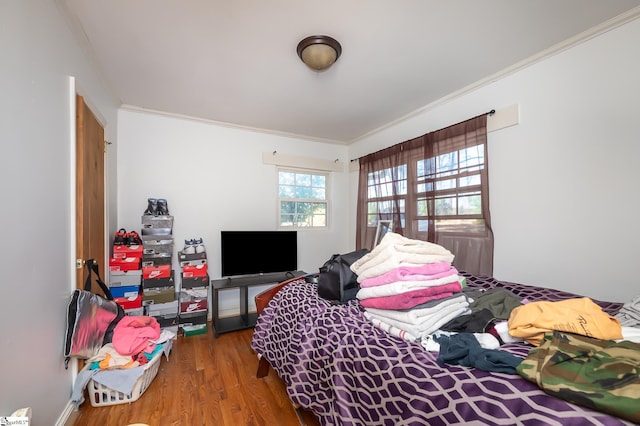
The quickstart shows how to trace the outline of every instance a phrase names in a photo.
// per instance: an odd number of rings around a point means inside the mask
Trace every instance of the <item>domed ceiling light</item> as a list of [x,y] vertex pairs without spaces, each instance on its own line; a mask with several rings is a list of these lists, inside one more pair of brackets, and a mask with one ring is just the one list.
[[331,37],[324,35],[314,35],[306,38],[299,42],[297,49],[298,55],[305,64],[312,69],[318,71],[323,71],[330,67],[340,56],[342,49],[340,43]]

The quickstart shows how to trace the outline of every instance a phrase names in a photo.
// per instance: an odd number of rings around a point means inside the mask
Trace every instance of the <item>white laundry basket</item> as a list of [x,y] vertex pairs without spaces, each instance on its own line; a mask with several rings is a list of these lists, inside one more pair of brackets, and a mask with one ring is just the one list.
[[105,386],[92,380],[89,381],[86,388],[88,392],[89,398],[91,405],[95,407],[115,405],[125,403],[130,403],[135,401],[145,392],[156,376],[159,368],[161,359],[163,354],[163,350],[159,350],[154,356],[149,363],[143,366],[144,372],[137,380],[132,391],[131,396]]

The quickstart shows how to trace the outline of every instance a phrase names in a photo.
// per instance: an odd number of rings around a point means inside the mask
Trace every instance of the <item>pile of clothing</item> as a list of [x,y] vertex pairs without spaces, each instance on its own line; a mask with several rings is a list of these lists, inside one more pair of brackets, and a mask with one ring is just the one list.
[[452,319],[469,312],[469,300],[462,292],[464,280],[452,264],[454,257],[450,251],[439,245],[424,241],[407,238],[389,231],[373,250],[352,264],[350,269],[356,274],[360,289],[356,296],[365,310],[365,316],[377,327],[405,340],[417,340],[423,335],[431,333]]
[[616,315],[616,317],[620,322],[621,326],[634,327],[640,327],[640,294],[631,300],[625,303],[620,310]]
[[159,353],[163,353],[168,357],[175,334],[168,330],[161,330],[156,318],[149,316],[125,316],[118,323],[114,329],[112,342],[104,345],[95,356],[87,360],[87,367],[80,371],[75,381],[72,396],[72,402],[76,409],[84,402],[83,390],[90,380],[127,395],[131,395],[134,385],[144,372],[144,366],[148,363]]

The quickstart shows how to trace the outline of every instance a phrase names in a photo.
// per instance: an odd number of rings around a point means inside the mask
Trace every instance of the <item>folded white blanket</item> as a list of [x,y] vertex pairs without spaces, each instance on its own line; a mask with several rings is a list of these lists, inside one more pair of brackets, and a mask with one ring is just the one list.
[[357,293],[356,297],[361,300],[374,297],[383,297],[396,295],[424,288],[431,287],[453,283],[462,281],[462,279],[458,274],[451,275],[436,279],[431,280],[409,281],[400,281],[388,284],[372,287],[361,288]]
[[409,334],[412,338],[419,338],[426,334],[432,333],[451,320],[461,315],[470,314],[471,310],[466,306],[450,312],[447,310],[440,312],[419,325],[411,324],[376,315],[366,311],[364,313],[365,317],[369,319],[375,326],[377,321],[404,331]]
[[454,258],[453,254],[448,250],[440,245],[424,241],[407,238],[395,233],[390,232],[385,235],[380,243],[371,251],[351,265],[351,270],[358,275],[359,282],[366,278],[361,278],[362,274],[368,278],[383,274],[398,266],[419,266],[427,263],[446,262],[451,263]]
[[388,333],[393,336],[398,337],[404,340],[409,341],[414,341],[419,340],[419,337],[413,335],[405,330],[400,329],[380,320],[372,318],[365,313],[365,317],[376,327]]
[[455,311],[460,308],[469,307],[467,296],[461,293],[461,294],[443,299],[439,303],[427,308],[417,308],[406,310],[389,310],[374,308],[366,308],[367,312],[378,316],[411,324],[420,324],[430,319],[439,314],[446,314],[449,312]]

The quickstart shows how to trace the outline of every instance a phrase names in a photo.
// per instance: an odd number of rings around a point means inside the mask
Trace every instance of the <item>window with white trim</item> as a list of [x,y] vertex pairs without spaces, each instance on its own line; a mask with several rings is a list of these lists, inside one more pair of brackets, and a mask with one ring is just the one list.
[[280,228],[326,228],[328,224],[329,201],[328,196],[329,173],[308,170],[278,169],[278,176],[278,215]]

